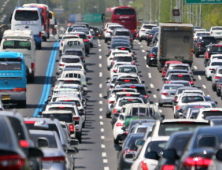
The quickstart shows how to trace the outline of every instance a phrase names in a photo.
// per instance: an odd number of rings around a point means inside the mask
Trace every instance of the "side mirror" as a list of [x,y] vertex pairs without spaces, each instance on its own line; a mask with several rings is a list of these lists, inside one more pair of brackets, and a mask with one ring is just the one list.
[[196,79],[193,79],[193,81],[196,81]]
[[220,149],[216,152],[216,156],[215,154],[217,160],[222,161],[222,149]]
[[154,102],[153,101],[149,101],[149,104],[154,104]]
[[106,47],[109,49],[112,47],[108,46]]
[[43,152],[39,149],[37,148],[32,147],[28,148],[28,158],[40,158],[44,156]]
[[109,55],[106,55],[107,58]]
[[163,155],[161,155],[165,158],[173,160],[180,158],[179,157],[177,154],[176,150],[174,149],[168,149],[163,151]]
[[126,131],[126,128],[124,127],[120,128],[124,131]]
[[56,73],[57,77],[59,74],[57,71]]
[[72,139],[70,142],[70,146],[73,147],[77,146],[79,143],[79,141],[75,139]]
[[135,144],[138,148],[144,145],[145,141],[146,140],[141,139],[137,139],[135,142]]
[[168,79],[164,78],[161,80],[165,81]]
[[145,51],[149,53],[151,51],[147,50]]
[[141,73],[141,71],[138,71],[138,73]]
[[107,43],[107,45],[110,45],[110,43]]
[[161,115],[161,118],[164,119],[165,119],[165,115]]
[[157,152],[153,151],[149,152],[148,151],[145,155],[146,160],[147,159],[150,159],[159,160],[159,156]]
[[219,104],[217,103],[219,102],[215,101],[216,104]]

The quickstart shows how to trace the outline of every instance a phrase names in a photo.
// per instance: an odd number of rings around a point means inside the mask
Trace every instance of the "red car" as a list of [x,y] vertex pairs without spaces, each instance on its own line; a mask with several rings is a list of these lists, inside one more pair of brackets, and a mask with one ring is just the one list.
[[164,67],[162,69],[162,77],[165,77],[165,75],[168,69],[170,64],[182,64],[182,62],[178,61],[166,61]]

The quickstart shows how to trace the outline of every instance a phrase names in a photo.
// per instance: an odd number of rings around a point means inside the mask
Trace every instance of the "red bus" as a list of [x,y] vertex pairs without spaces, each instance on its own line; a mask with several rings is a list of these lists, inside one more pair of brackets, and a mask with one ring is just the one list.
[[137,22],[136,12],[134,8],[126,6],[118,6],[120,7],[116,7],[106,8],[106,11],[103,19],[104,25],[108,22],[118,23],[122,25],[126,28],[130,30],[134,37],[135,37],[136,34]]

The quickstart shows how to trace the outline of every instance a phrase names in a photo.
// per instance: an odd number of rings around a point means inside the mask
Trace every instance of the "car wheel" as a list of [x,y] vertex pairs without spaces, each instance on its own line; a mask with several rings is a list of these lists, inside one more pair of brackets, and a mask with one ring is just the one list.
[[90,45],[91,49],[93,46],[93,44],[91,42]]
[[151,45],[149,44],[151,43],[147,42],[147,46]]
[[76,137],[80,144],[81,142],[82,144],[82,138],[81,131],[80,133],[76,133]]
[[208,77],[206,76],[207,81],[210,81],[210,77]]
[[114,144],[119,144],[119,140],[118,139],[114,139]]
[[105,39],[105,43],[109,42],[107,41],[109,40]]
[[219,96],[221,95],[219,90],[218,89],[216,93],[218,97]]
[[21,108],[26,108],[27,103],[26,105],[26,100],[22,101],[19,101],[17,104],[18,107]]
[[162,107],[164,105],[161,103],[159,103],[159,107]]
[[196,58],[199,58],[199,53],[195,53]]
[[43,37],[43,41],[47,42],[46,41],[46,37]]
[[111,118],[111,114],[107,112],[106,114],[106,118]]
[[141,40],[143,39],[139,38],[139,42],[143,41]]
[[82,126],[84,129],[85,127],[85,120]]
[[216,87],[215,84],[212,84],[212,90],[215,91],[216,91]]

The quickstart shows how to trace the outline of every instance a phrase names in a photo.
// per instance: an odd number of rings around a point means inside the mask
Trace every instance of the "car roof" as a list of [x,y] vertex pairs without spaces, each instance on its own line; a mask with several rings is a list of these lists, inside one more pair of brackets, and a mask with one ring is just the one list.
[[204,122],[208,123],[208,121],[203,119],[204,120],[200,119],[202,120],[196,119],[165,119],[160,122],[162,123],[169,123],[184,122],[188,122],[186,123],[191,122],[195,122],[193,123],[200,122]]
[[80,59],[80,57],[76,55],[62,55],[61,58],[76,58]]
[[54,136],[55,134],[55,132],[53,131],[39,130],[30,130],[28,131],[32,134],[41,134]]

